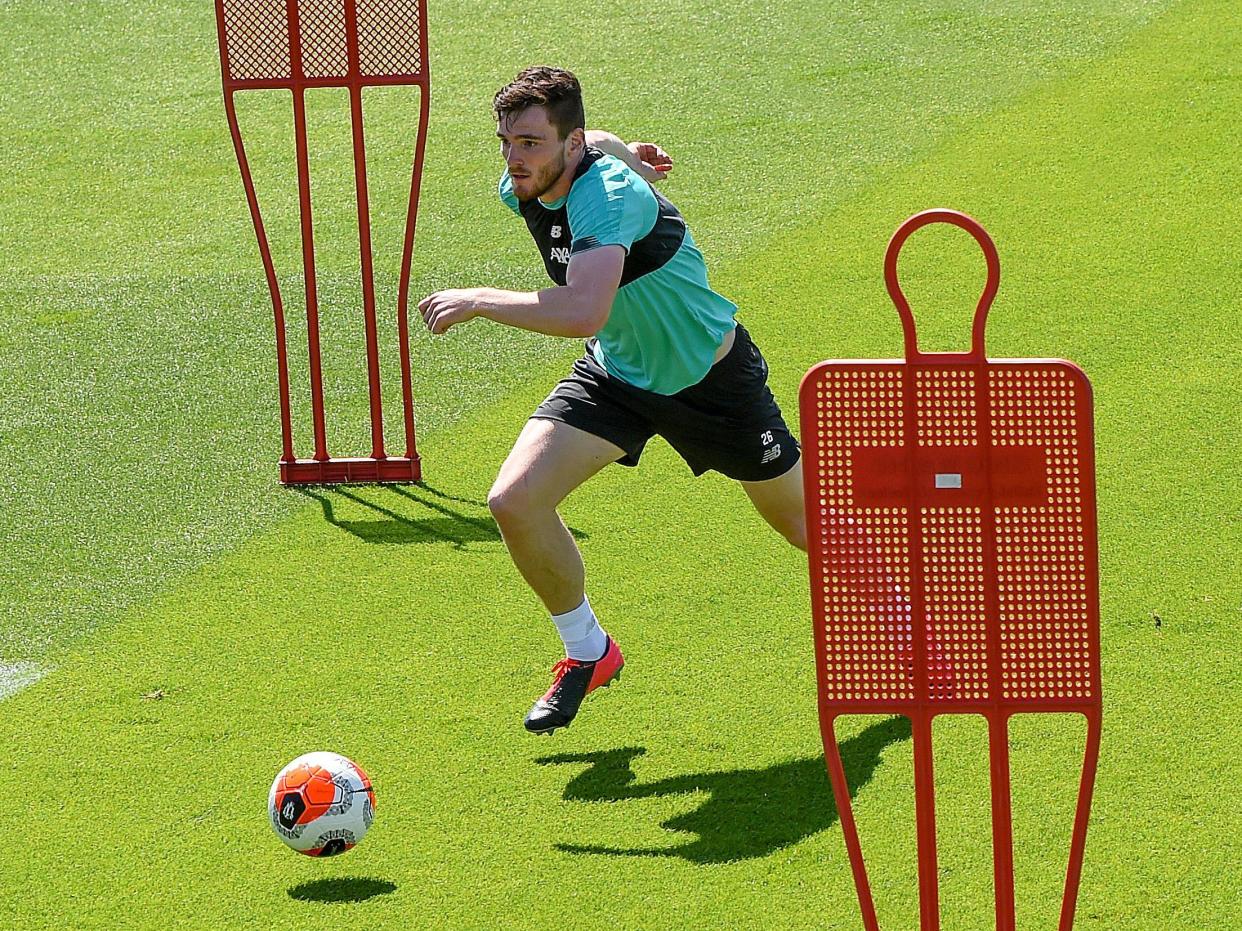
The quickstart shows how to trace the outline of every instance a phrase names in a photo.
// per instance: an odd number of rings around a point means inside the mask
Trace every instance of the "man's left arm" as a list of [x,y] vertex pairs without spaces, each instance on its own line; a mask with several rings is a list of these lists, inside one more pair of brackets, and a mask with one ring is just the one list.
[[444,333],[453,326],[477,317],[484,317],[503,324],[554,336],[585,338],[596,334],[606,323],[620,283],[626,254],[625,247],[618,245],[605,245],[572,256],[567,269],[566,285],[533,292],[518,292],[489,288],[455,289],[436,292],[420,302],[419,309],[429,330],[434,334]]
[[636,142],[628,144],[615,135],[601,130],[586,130],[585,135],[587,143],[623,161],[634,171],[649,182],[656,183],[664,179],[673,168],[673,159],[659,146],[652,143]]

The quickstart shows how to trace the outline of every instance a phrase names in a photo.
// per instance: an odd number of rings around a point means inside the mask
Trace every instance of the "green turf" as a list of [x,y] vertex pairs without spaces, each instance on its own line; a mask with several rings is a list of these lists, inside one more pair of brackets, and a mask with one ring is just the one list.
[[[504,396],[457,407],[455,428],[428,431],[428,486],[293,496],[297,513],[126,613],[111,629],[61,654],[56,672],[0,705],[0,792],[19,801],[0,816],[7,843],[0,854],[0,917],[18,926],[169,926],[551,927],[591,921],[625,927],[858,927],[856,905],[817,745],[804,562],[763,529],[725,480],[692,480],[666,446],[654,445],[639,472],[609,469],[565,507],[587,560],[592,599],[630,658],[622,686],[591,700],[580,723],[549,741],[530,740],[516,725],[526,701],[541,689],[555,640],[512,568],[481,501],[525,413],[541,398],[564,350],[530,344],[538,372],[496,371]],[[889,62],[883,24],[906,23],[921,97],[946,108],[927,137],[900,102],[857,103],[858,145],[814,192],[758,170],[739,196],[772,206],[746,240],[688,158],[673,196],[702,210],[720,260],[715,283],[742,304],[790,412],[799,374],[823,356],[893,356],[900,336],[878,278],[883,243],[901,217],[937,202],[972,211],[1000,245],[1004,279],[988,336],[993,356],[1061,355],[1083,364],[1096,386],[1105,662],[1106,740],[1078,927],[1105,929],[1229,928],[1240,924],[1230,869],[1239,822],[1228,788],[1239,783],[1233,704],[1239,612],[1236,374],[1228,315],[1239,305],[1237,175],[1229,126],[1238,109],[1237,36],[1219,29],[1228,3],[1180,4],[1116,48],[1017,6],[991,32],[965,12],[923,6],[909,15],[858,5],[848,31],[825,19],[820,35],[872,41],[870,61]],[[363,761],[380,786],[378,823],[363,847],[338,861],[314,864],[283,851],[261,817],[266,785],[283,761],[314,746],[341,750]],[[1016,729],[1014,779],[1021,927],[1050,927],[1068,828],[1068,794],[1082,729],[1067,721],[1023,720]],[[848,766],[885,928],[915,926],[909,739],[897,722],[854,720],[845,730]],[[938,728],[945,928],[989,927],[990,868],[977,721]],[[933,348],[959,343],[981,264],[960,237],[929,234],[911,244],[904,278]],[[265,494],[239,473],[192,491],[235,529],[202,534],[223,546],[263,522]],[[116,549],[139,561],[154,547],[146,489],[128,481]],[[980,70],[929,63],[937,40],[974,34]],[[829,103],[807,91],[805,148],[815,152],[835,131]],[[870,107],[905,118],[875,132],[903,134],[905,148],[875,142],[859,112]],[[710,118],[690,134],[672,118],[662,134],[712,158]],[[811,14],[793,11],[770,32],[813,45]],[[227,428],[230,405],[261,404],[264,392],[213,405],[186,389]],[[1138,21],[1084,16],[1115,41]],[[888,63],[860,90],[905,88]],[[477,324],[459,336],[488,352],[498,332]],[[789,178],[808,160],[755,151]],[[254,322],[252,372],[263,373],[265,324]],[[50,489],[28,483],[29,506],[58,507]],[[45,587],[67,577],[49,540]],[[455,35],[498,28],[504,17],[481,15]],[[488,217],[501,250],[522,234]],[[180,352],[189,298],[166,339]],[[718,122],[730,140],[746,138],[737,113]],[[69,503],[95,505],[96,489],[66,489]],[[675,6],[669,16],[713,22],[705,11]],[[136,568],[134,585],[147,594],[163,584]],[[553,894],[530,877],[556,875],[564,886]],[[773,200],[796,191],[792,220]],[[691,63],[717,49],[687,43]],[[160,305],[137,279],[134,300]],[[247,346],[220,310],[216,325]]]
[[[57,5],[16,0],[0,5],[0,66],[10,81],[0,102],[0,125],[12,153],[0,191],[0,456],[3,460],[0,583],[0,663],[42,662],[185,574],[296,510],[299,500],[272,487],[279,442],[270,309],[222,111],[212,5],[182,0]],[[659,9],[599,8],[586,23],[575,4],[552,4],[539,15],[566,21],[561,38],[513,38],[529,9],[474,0],[431,11],[434,97],[412,294],[481,280],[503,286],[543,286],[528,240],[494,196],[499,163],[489,123],[489,95],[531,59],[554,59],[583,72],[591,124],[666,143],[680,161],[667,190],[687,215],[714,268],[743,260],[776,236],[835,206],[1039,82],[1102,54],[1167,4],[1106,2],[1010,3],[975,12],[970,4],[769,4],[759,18],[751,5],[680,0]],[[339,91],[311,94],[316,210],[332,452],[365,452],[368,436],[350,177]],[[512,331],[472,328],[435,342],[415,335],[415,392],[423,435],[447,428],[521,381],[575,352],[571,344]],[[310,455],[304,349],[287,99],[268,95],[239,102],[289,308],[297,451]],[[380,294],[391,299],[411,132],[412,94],[385,89],[367,97]],[[388,384],[395,387],[395,342],[389,315],[380,341]],[[705,74],[722,90],[704,99]],[[398,435],[395,409],[389,409],[389,438]]]

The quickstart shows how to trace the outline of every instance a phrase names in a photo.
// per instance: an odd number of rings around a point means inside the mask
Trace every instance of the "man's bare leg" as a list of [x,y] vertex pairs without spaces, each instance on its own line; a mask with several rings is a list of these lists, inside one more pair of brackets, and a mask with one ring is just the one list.
[[584,697],[593,690],[607,685],[618,677],[625,662],[620,650],[599,624],[584,593],[584,564],[579,551],[555,508],[568,494],[607,465],[624,456],[624,451],[612,443],[557,421],[531,419],[525,426],[489,494],[489,504],[516,567],[548,609],[565,646],[567,658],[555,665],[552,685],[527,713],[523,724],[530,733],[548,734],[572,722]]
[[777,478],[759,482],[740,482],[743,488],[762,517],[794,546],[805,552],[807,548],[807,538],[801,460],[795,466]]
[[558,421],[529,419],[502,467],[489,495],[488,504],[516,567],[553,616],[578,608],[584,598],[584,566],[579,550],[556,510],[562,499],[606,466],[626,454],[612,443]]

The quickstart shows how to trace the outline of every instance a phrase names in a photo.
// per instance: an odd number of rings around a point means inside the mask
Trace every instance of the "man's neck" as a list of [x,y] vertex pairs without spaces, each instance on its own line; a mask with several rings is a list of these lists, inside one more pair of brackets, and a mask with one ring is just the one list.
[[573,184],[577,170],[586,154],[585,147],[575,157],[568,159],[564,170],[553,186],[538,198],[543,204],[551,204],[567,196]]

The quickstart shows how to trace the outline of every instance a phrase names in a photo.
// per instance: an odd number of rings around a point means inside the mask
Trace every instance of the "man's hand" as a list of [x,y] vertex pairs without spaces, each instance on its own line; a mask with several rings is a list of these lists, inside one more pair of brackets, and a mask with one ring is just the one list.
[[484,289],[474,288],[472,289],[452,289],[436,292],[423,299],[418,306],[429,331],[436,335],[442,334],[455,325],[469,321],[481,313]]
[[602,130],[586,130],[586,142],[606,153],[622,160],[634,171],[649,182],[656,183],[664,179],[673,168],[673,160],[659,145],[643,142],[625,143],[617,136]]
[[653,143],[635,142],[626,146],[639,162],[641,166],[639,172],[644,179],[655,184],[664,179],[673,168],[673,160],[661,147]]

